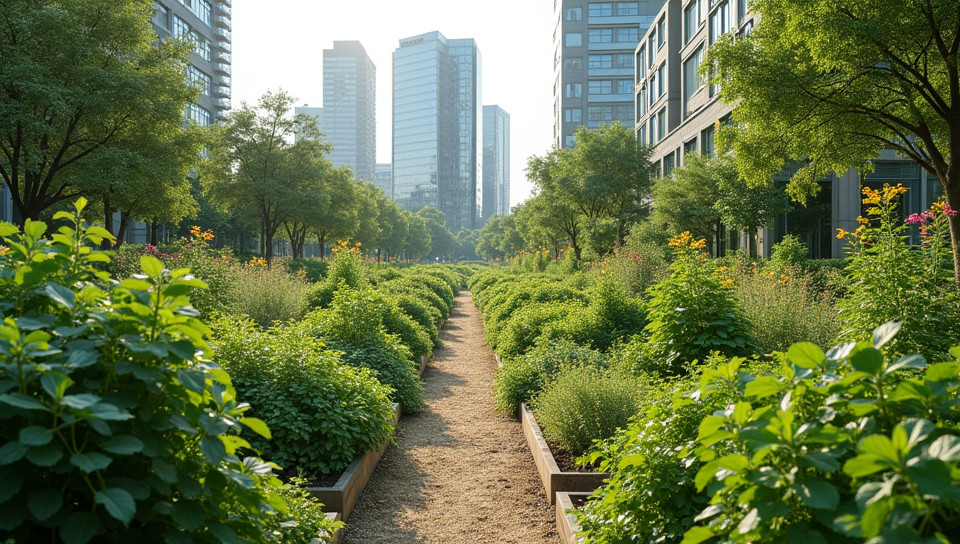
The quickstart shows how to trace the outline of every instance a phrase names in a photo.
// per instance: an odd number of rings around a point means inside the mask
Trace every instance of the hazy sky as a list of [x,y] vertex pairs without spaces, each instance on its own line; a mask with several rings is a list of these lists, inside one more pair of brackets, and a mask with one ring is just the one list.
[[471,38],[476,40],[482,59],[482,101],[484,105],[499,105],[511,115],[511,205],[527,199],[530,190],[523,173],[527,156],[545,154],[552,146],[552,5],[549,0],[487,0],[482,2],[453,0],[236,0],[232,4],[232,88],[234,108],[244,101],[253,103],[267,90],[284,89],[297,99],[297,105],[322,106],[322,50],[332,48],[334,40],[359,40],[377,68],[377,163],[391,162],[392,112],[392,54],[401,39],[436,30],[450,39]]

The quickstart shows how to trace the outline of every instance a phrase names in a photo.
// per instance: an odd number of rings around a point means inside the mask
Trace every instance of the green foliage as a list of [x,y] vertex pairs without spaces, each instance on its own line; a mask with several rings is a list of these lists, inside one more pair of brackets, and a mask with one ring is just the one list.
[[618,282],[630,297],[639,297],[644,295],[648,288],[666,277],[668,269],[668,265],[662,248],[651,244],[638,244],[634,243],[618,249],[603,261],[603,270]]
[[632,375],[616,373],[590,366],[566,369],[545,385],[544,389],[533,400],[532,409],[546,439],[575,456],[580,456],[588,452],[594,441],[607,439],[613,436],[618,429],[626,426],[629,420],[639,410],[642,394],[642,384]]
[[312,283],[320,282],[327,276],[327,272],[330,265],[330,262],[320,259],[310,258],[308,259],[293,259],[284,261],[284,265],[289,272],[295,274],[303,271],[305,279]]
[[779,275],[773,272],[742,272],[734,276],[734,287],[738,303],[749,323],[749,333],[755,340],[759,351],[763,353],[786,350],[791,344],[802,341],[808,341],[825,348],[833,343],[839,332],[838,311],[829,297],[818,292],[809,276],[795,268]]
[[438,348],[442,345],[439,337],[438,326],[442,321],[442,315],[439,310],[431,306],[420,298],[412,294],[405,293],[390,295],[393,301],[401,311],[419,325],[427,334],[433,347]]
[[568,340],[553,341],[542,338],[530,350],[521,355],[504,359],[502,368],[495,373],[495,394],[497,410],[509,413],[515,413],[519,403],[528,401],[542,390],[547,383],[551,382],[558,373],[567,368],[577,368],[585,366],[606,367],[608,363],[606,355],[589,348],[578,346]]
[[387,298],[387,310],[382,316],[383,327],[387,333],[395,335],[410,350],[413,361],[419,361],[422,357],[432,353],[433,342],[428,332],[401,309],[393,298]]
[[425,284],[410,277],[403,277],[403,278],[392,280],[382,283],[377,286],[380,291],[386,294],[405,294],[416,297],[431,306],[441,317],[441,321],[449,317],[451,310],[446,303],[444,299],[433,290]]
[[295,477],[288,483],[279,488],[278,492],[285,502],[290,519],[293,523],[277,523],[269,529],[275,534],[279,534],[283,542],[299,542],[310,543],[314,542],[319,538],[321,542],[329,542],[336,531],[345,526],[342,522],[335,522],[328,519],[319,502],[305,489],[308,481]]
[[718,179],[728,171],[722,160],[704,156],[695,150],[684,155],[682,166],[672,169],[669,176],[654,181],[652,189],[653,210],[645,230],[654,232],[645,232],[645,236],[652,235],[660,240],[658,245],[666,246],[670,237],[689,231],[696,239],[705,238],[713,248],[722,235],[721,215],[715,205],[719,196]]
[[643,304],[638,300],[628,296],[620,284],[606,273],[597,280],[590,293],[590,301],[585,311],[575,313],[572,318],[556,323],[545,328],[545,334],[551,338],[570,338],[580,345],[588,345],[598,350],[606,351],[616,343],[642,331],[646,323],[646,314]]
[[282,267],[276,266],[268,267],[255,265],[235,266],[229,291],[230,295],[229,311],[235,315],[245,316],[253,320],[262,328],[266,328],[278,322],[297,321],[305,315],[307,308],[307,295],[311,287],[302,277],[291,274]]
[[274,431],[271,439],[251,435],[247,437],[253,446],[285,468],[296,467],[303,475],[314,476],[342,470],[357,457],[388,440],[392,429],[392,403],[389,399],[390,389],[377,381],[372,373],[344,365],[337,355],[301,326],[281,326],[264,332],[251,322],[224,317],[214,324],[214,342],[217,347],[216,360],[232,375],[240,397],[250,403],[252,413],[267,423]]
[[684,372],[685,363],[705,359],[713,350],[729,356],[747,354],[753,349],[753,341],[748,334],[749,324],[737,306],[732,293],[721,282],[706,255],[701,252],[705,244],[702,240],[694,242],[687,232],[670,242],[676,249],[670,277],[649,290],[650,299],[647,306],[649,323],[646,328],[650,335],[652,362],[656,366],[645,370],[662,375],[676,375]]
[[[205,338],[209,331],[189,305],[188,293],[204,284],[190,277],[186,269],[167,270],[151,255],[141,258],[142,275],[116,282],[94,266],[110,259],[92,248],[111,236],[104,228],[87,228],[80,217],[86,202],[80,198],[73,214],[58,212],[53,219],[68,221],[47,240],[45,223],[27,221],[22,233],[8,224],[0,224],[0,234],[8,250],[0,258],[0,310],[5,318],[0,328],[0,401],[4,406],[0,420],[0,528],[6,537],[20,542],[161,541],[175,542],[280,541],[283,537],[270,530],[289,520],[279,481],[271,475],[271,465],[253,457],[241,458],[239,453],[250,446],[238,433],[242,428],[270,437],[264,422],[247,416],[227,373],[207,359],[212,351]],[[109,292],[97,285],[110,285]]]
[[875,329],[872,341],[837,346],[826,354],[812,343],[793,344],[786,356],[787,363],[779,374],[747,379],[732,407],[705,417],[699,426],[697,453],[703,463],[694,479],[699,490],[707,489],[711,504],[697,516],[698,525],[687,532],[685,542],[700,542],[714,537],[733,542],[784,542],[792,535],[805,535],[823,542],[853,539],[880,542],[946,542],[960,531],[960,433],[956,396],[960,388],[960,362],[929,365],[921,355],[891,358],[883,351],[896,337],[900,327],[892,322]]
[[783,274],[789,269],[801,268],[806,264],[808,251],[805,243],[795,236],[791,235],[785,235],[781,241],[773,245],[771,249],[771,254],[767,265],[775,274]]
[[[544,303],[535,303],[527,305],[515,312],[498,336],[497,351],[502,357],[514,357],[522,354],[531,347],[550,325],[562,322],[571,318],[584,310],[584,304],[574,301],[561,303],[554,302]],[[564,337],[558,333],[555,339]]]
[[435,275],[422,271],[418,268],[414,268],[406,274],[406,279],[422,284],[433,292],[442,299],[446,307],[444,317],[448,318],[453,309],[454,305],[454,290],[449,286],[445,280]]
[[367,280],[364,273],[362,256],[359,252],[348,247],[345,241],[335,247],[335,255],[327,270],[327,276],[323,281],[314,284],[308,295],[308,303],[310,308],[328,308],[333,301],[335,292],[343,287],[351,289],[359,289],[367,285]]
[[344,362],[354,367],[369,369],[378,380],[392,389],[391,400],[401,403],[404,413],[417,413],[425,408],[422,385],[416,371],[409,362],[409,352],[393,337],[389,336],[381,341],[372,340],[360,343],[347,342],[333,338],[328,339],[329,346],[342,352],[341,356]]
[[853,233],[840,232],[849,239],[851,245],[846,272],[849,278],[848,295],[840,301],[842,330],[840,341],[856,341],[866,338],[875,327],[887,321],[894,320],[900,323],[903,331],[888,348],[892,354],[921,353],[930,358],[944,358],[953,340],[952,333],[960,329],[960,310],[949,264],[949,252],[947,215],[942,204],[933,204],[939,209],[930,212],[931,222],[926,224],[922,245],[913,248],[906,240],[906,225],[900,222],[896,201],[906,188],[885,186],[879,190],[864,188],[864,204],[868,206],[866,219],[862,219],[861,227]]

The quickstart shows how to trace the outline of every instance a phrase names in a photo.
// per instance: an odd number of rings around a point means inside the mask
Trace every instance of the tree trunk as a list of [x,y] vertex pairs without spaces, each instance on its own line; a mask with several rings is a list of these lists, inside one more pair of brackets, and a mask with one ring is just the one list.
[[[109,195],[104,195],[103,199],[104,215],[104,228],[112,234],[114,234],[113,210],[110,204]],[[111,248],[111,244],[109,240],[104,239],[101,243],[101,249],[108,250]]]
[[129,213],[125,213],[121,210],[120,212],[121,216],[120,225],[117,232],[116,241],[114,245],[114,249],[120,248],[124,242],[124,238],[129,221]]
[[268,266],[271,264],[274,256],[274,247],[273,249],[274,234],[265,230],[262,233],[263,241],[264,239],[263,254]]
[[317,236],[319,247],[320,252],[320,257],[322,260],[325,256],[325,235],[319,234],[318,232]]
[[[952,216],[948,217],[948,222],[950,227],[952,251],[954,270],[954,281],[956,289],[960,294],[960,179],[955,180],[956,182],[951,187],[950,180],[951,182],[949,173],[946,179],[941,179],[946,198],[946,202],[956,213]],[[956,175],[960,178],[960,166],[958,166]]]
[[158,219],[154,219],[151,224],[150,244],[154,246],[158,246],[158,239],[160,223]]

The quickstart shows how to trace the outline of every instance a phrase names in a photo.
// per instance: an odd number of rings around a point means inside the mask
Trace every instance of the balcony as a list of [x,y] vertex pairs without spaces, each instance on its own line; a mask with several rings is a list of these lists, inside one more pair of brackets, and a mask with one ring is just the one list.
[[213,96],[219,98],[229,98],[231,95],[231,90],[229,85],[220,84],[216,84],[213,88]]
[[231,33],[229,29],[223,28],[222,26],[218,26],[214,29],[217,36],[226,41],[231,41]]
[[217,74],[221,74],[229,76],[231,75],[231,68],[230,64],[222,62],[217,62],[219,63],[215,63],[215,70]]
[[214,81],[216,85],[221,86],[225,86],[229,88],[231,85],[231,77],[228,75],[220,74],[216,74]]
[[221,52],[218,56],[218,62],[232,63],[232,55],[228,53],[223,53]]
[[229,31],[231,30],[231,22],[229,17],[224,15],[218,15],[215,19],[215,26]]
[[229,16],[231,15],[231,8],[228,2],[223,2],[219,8],[219,13]]
[[223,110],[227,110],[231,109],[231,98],[220,98],[214,101],[218,109]]
[[228,41],[218,41],[217,44],[217,48],[221,51],[228,53],[232,53],[232,46],[230,42]]

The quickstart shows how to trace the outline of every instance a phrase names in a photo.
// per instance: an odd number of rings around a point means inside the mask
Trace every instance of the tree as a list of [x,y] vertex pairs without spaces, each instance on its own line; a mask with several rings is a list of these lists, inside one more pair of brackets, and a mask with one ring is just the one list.
[[[883,149],[893,149],[908,157],[940,180],[949,206],[960,210],[960,3],[956,0],[791,0],[754,0],[750,7],[759,17],[754,31],[746,36],[721,40],[708,52],[717,69],[713,83],[722,84],[722,95],[728,103],[738,103],[732,117],[735,124],[727,128],[741,173],[753,185],[768,183],[788,159],[806,164],[790,179],[789,194],[800,201],[819,190],[816,180],[831,172],[855,167],[864,172]],[[955,281],[960,290],[960,214],[950,217]]]
[[527,177],[535,186],[536,195],[527,201],[525,207],[534,217],[533,221],[546,230],[562,232],[570,244],[578,261],[583,257],[580,241],[584,220],[584,213],[563,193],[555,179],[559,175],[562,150],[555,150],[542,157],[533,156],[529,158],[526,171]]
[[328,209],[331,213],[314,214],[311,226],[311,232],[316,235],[321,257],[325,255],[325,248],[328,241],[334,241],[338,238],[347,239],[355,233],[359,223],[357,186],[348,167],[340,167],[327,180],[327,190],[329,198]]
[[448,259],[457,249],[458,245],[456,239],[446,226],[444,213],[436,207],[430,206],[426,206],[417,212],[417,215],[424,219],[430,232],[431,246],[429,256],[442,259]]
[[456,258],[462,260],[477,260],[478,256],[476,252],[477,243],[479,239],[480,229],[464,229],[457,233],[456,238],[458,245],[458,249],[456,254]]
[[431,250],[432,243],[430,230],[425,219],[422,217],[406,210],[401,210],[402,214],[405,218],[408,226],[408,236],[404,245],[404,250],[409,257],[419,259],[429,254]]
[[0,175],[10,190],[17,222],[38,218],[43,211],[59,203],[90,192],[88,187],[102,175],[99,165],[113,156],[145,165],[145,171],[183,160],[183,156],[140,153],[182,128],[183,106],[197,94],[185,81],[182,71],[189,46],[175,39],[159,45],[151,24],[154,2],[142,0],[5,0],[0,8]]
[[740,175],[732,158],[727,155],[712,160],[711,168],[714,172],[717,185],[717,200],[714,207],[725,225],[748,234],[748,250],[750,255],[756,256],[758,229],[769,226],[778,215],[790,211],[789,200],[782,186],[768,184],[751,186]]
[[715,207],[718,197],[718,183],[717,160],[692,152],[685,155],[683,166],[673,169],[668,177],[655,180],[652,189],[653,206],[650,220],[657,225],[665,225],[671,236],[676,236],[686,231],[691,233],[695,239],[713,240],[716,255],[722,255],[723,228],[720,213]]
[[[283,91],[275,93],[269,91],[260,98],[256,108],[244,102],[240,110],[233,112],[229,121],[220,132],[221,138],[211,149],[211,158],[207,161],[205,181],[213,198],[229,208],[253,204],[259,216],[264,256],[269,263],[273,257],[273,240],[277,231],[294,212],[296,203],[309,193],[322,190],[322,179],[328,163],[322,155],[331,148],[321,141],[315,118],[302,114],[292,118],[288,114],[295,100]],[[295,134],[299,135],[295,143],[291,143]]]

